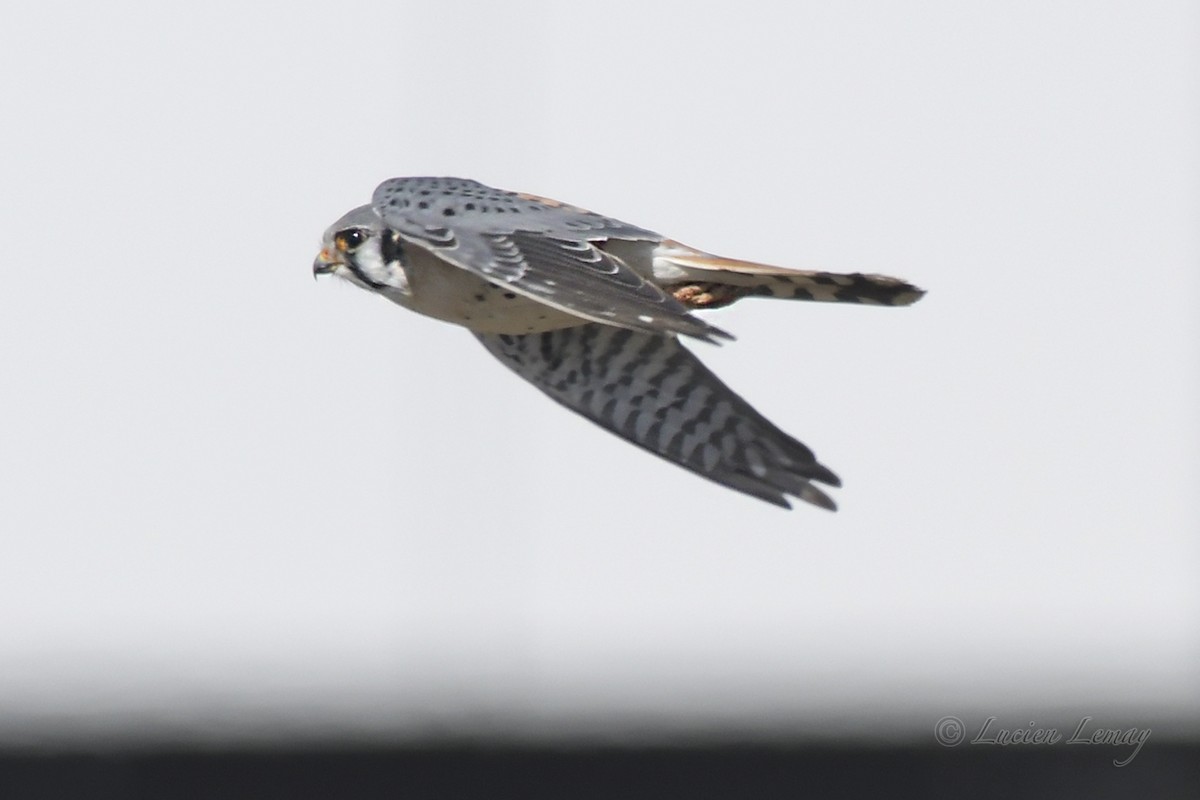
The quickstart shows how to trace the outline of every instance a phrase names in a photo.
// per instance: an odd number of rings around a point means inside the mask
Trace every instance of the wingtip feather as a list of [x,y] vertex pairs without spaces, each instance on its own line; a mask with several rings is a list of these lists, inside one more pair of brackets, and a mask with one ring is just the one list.
[[837,505],[830,497],[820,490],[808,483],[801,491],[799,495],[800,499],[819,507],[833,512],[837,512]]

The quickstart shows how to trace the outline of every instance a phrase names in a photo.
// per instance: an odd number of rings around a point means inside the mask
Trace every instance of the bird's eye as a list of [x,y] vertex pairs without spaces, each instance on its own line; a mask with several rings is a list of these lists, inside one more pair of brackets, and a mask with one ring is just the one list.
[[336,233],[334,239],[335,244],[338,250],[344,253],[351,253],[364,243],[368,237],[368,232],[362,228],[349,228]]

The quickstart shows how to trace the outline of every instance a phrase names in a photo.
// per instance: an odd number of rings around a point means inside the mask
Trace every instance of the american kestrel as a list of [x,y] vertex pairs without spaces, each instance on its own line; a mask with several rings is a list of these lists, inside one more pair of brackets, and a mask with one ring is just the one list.
[[556,401],[631,442],[715,482],[789,509],[787,494],[834,511],[835,503],[812,482],[840,486],[839,477],[818,462],[810,448],[780,430],[710,372],[678,339],[682,335],[711,342],[733,337],[692,314],[692,310],[717,308],[749,296],[901,306],[915,302],[924,292],[905,281],[885,276],[793,270],[714,256],[645,229],[550,199],[492,188],[472,180],[441,176],[388,179],[375,190],[371,204],[350,211],[326,230],[313,274],[332,273],[411,310],[468,328],[495,357]]

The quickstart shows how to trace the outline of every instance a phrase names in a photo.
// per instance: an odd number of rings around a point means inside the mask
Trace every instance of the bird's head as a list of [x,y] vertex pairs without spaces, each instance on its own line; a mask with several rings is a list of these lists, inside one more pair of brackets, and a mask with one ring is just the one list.
[[404,254],[401,240],[395,232],[387,229],[371,205],[365,205],[350,211],[329,227],[323,235],[321,249],[312,266],[314,276],[333,274],[370,291],[388,294],[408,294],[408,283],[404,268]]

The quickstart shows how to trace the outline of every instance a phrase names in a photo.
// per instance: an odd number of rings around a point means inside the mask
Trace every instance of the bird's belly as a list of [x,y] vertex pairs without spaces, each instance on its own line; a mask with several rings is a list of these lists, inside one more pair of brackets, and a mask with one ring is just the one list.
[[587,320],[515,293],[502,283],[493,283],[464,270],[434,259],[422,259],[406,267],[410,293],[408,297],[397,301],[416,312],[480,332],[512,335],[542,332],[585,324]]

